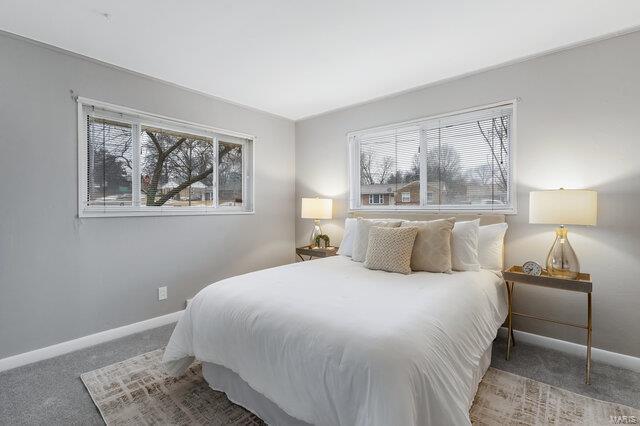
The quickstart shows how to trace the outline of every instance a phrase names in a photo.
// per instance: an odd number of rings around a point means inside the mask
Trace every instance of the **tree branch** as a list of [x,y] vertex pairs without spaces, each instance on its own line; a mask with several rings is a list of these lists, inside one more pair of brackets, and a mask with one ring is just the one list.
[[167,202],[170,199],[192,184],[201,180],[205,178],[214,171],[211,166],[203,172],[182,183],[165,194],[156,202],[152,205],[160,206]]
[[154,136],[153,132],[147,130],[145,132],[150,138],[154,144],[158,153],[159,157],[162,157],[163,155],[163,151],[159,142],[155,135]]
[[184,138],[180,138],[178,141],[164,152],[164,156],[167,157],[177,148],[188,139]]
[[490,149],[492,155],[498,166],[499,172],[500,170],[501,179],[506,189],[507,184],[507,180],[504,174],[501,163],[498,159],[496,155],[489,139],[487,135],[485,134],[479,121],[477,123],[477,127],[478,127],[484,139],[487,143]]

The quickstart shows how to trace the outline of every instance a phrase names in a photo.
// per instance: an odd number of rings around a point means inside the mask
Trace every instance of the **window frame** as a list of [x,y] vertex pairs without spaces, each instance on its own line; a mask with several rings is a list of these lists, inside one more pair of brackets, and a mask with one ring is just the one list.
[[[348,157],[347,172],[349,183],[349,211],[388,211],[392,212],[411,211],[417,211],[429,213],[474,214],[496,214],[513,215],[517,214],[517,179],[516,166],[517,144],[517,105],[521,98],[502,101],[415,119],[369,128],[347,132],[346,136],[347,140]],[[499,107],[508,107],[512,108],[511,121],[510,150],[509,166],[511,174],[508,184],[508,189],[510,204],[502,208],[496,209],[494,204],[488,204],[486,208],[481,205],[464,206],[446,205],[427,205],[426,167],[427,159],[425,155],[420,155],[420,205],[389,205],[379,206],[362,204],[360,196],[360,149],[357,137],[370,133],[387,131],[402,127],[419,126],[429,121],[437,120]],[[426,142],[421,136],[420,145],[420,152],[426,152]]]
[[[78,218],[97,217],[189,216],[199,215],[255,214],[255,150],[256,136],[195,123],[82,97],[77,97],[78,161]],[[212,159],[214,184],[216,188],[211,206],[178,207],[174,206],[150,206],[140,205],[140,132],[143,127],[152,127],[201,136],[212,140],[213,157]],[[132,206],[87,206],[88,186],[88,154],[86,108],[99,108],[90,116],[111,120],[131,125],[133,158],[132,177]],[[242,145],[242,195],[243,203],[239,206],[218,206],[218,145],[220,141]]]

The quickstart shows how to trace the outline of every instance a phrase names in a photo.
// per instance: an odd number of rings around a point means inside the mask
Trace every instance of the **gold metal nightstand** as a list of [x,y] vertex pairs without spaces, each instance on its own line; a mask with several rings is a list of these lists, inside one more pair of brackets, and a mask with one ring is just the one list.
[[[590,385],[591,359],[592,337],[592,293],[593,285],[590,274],[580,273],[576,279],[566,279],[549,276],[544,270],[541,276],[528,275],[522,271],[522,267],[518,266],[513,266],[502,273],[507,286],[509,310],[508,317],[508,335],[506,359],[509,360],[511,347],[514,344],[513,339],[513,315],[579,328],[585,329],[587,333],[586,374],[585,383]],[[569,291],[579,292],[587,294],[587,325],[565,322],[533,315],[513,312],[513,297],[516,282],[520,283]]]
[[[323,258],[337,255],[338,247],[326,247],[328,248],[312,247],[308,245],[306,246],[296,248],[296,253],[299,258],[303,261],[310,260],[315,257],[318,258]],[[310,258],[306,259],[302,256],[307,256]]]

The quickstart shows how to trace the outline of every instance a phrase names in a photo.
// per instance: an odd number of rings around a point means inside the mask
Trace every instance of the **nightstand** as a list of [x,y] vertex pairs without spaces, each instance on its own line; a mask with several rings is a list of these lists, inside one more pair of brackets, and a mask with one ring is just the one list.
[[[303,261],[310,260],[315,257],[318,258],[324,258],[337,255],[338,247],[331,246],[326,248],[314,247],[308,245],[306,246],[296,248],[296,253],[299,258]],[[310,258],[306,259],[302,256],[307,256]]]
[[[541,276],[528,275],[522,271],[522,267],[518,266],[513,266],[502,273],[507,286],[509,311],[508,316],[508,335],[506,359],[509,360],[511,347],[514,344],[513,339],[513,315],[584,329],[587,331],[586,372],[585,384],[590,384],[591,359],[592,337],[592,291],[593,285],[590,274],[580,273],[576,279],[566,279],[553,277],[549,275],[544,270]],[[513,298],[516,283],[525,284],[587,294],[587,325],[565,322],[533,315],[513,312]]]

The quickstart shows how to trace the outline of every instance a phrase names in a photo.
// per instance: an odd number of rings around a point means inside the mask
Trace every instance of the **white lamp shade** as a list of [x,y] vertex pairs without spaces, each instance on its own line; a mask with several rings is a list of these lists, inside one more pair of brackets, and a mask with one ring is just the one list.
[[536,224],[573,225],[596,225],[597,221],[597,192],[589,190],[574,190],[561,189],[557,190],[535,191],[530,192],[530,200],[529,223]]
[[301,218],[314,219],[332,219],[332,199],[308,198],[302,198],[301,214]]

